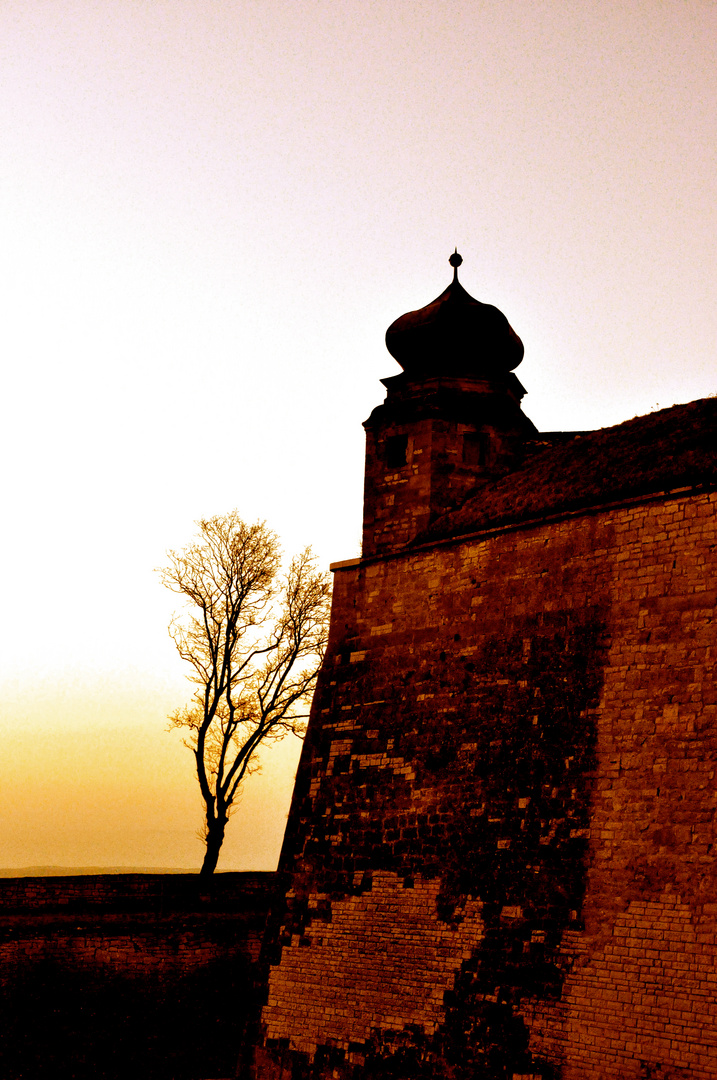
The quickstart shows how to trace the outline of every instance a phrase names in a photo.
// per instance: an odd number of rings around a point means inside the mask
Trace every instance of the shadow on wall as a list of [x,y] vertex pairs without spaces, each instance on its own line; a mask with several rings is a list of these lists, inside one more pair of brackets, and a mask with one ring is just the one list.
[[[587,849],[596,754],[595,711],[602,683],[606,638],[603,612],[597,609],[575,613],[542,614],[537,623],[508,638],[488,641],[483,656],[483,666],[495,672],[494,686],[476,690],[484,735],[476,750],[486,813],[463,821],[452,854],[444,892],[444,912],[449,918],[456,898],[470,893],[483,899],[484,937],[472,958],[463,964],[453,992],[448,995],[444,1032],[448,1061],[470,1075],[472,1068],[487,1078],[537,1071],[546,1080],[555,1075],[548,1061],[534,1059],[528,1048],[529,1032],[519,1012],[523,999],[560,1000],[564,978],[559,952],[565,930],[577,929],[586,887]],[[523,655],[523,679],[515,679],[517,660]]]
[[195,972],[174,978],[169,986],[158,977],[139,978],[108,972],[102,975],[73,971],[53,960],[44,960],[17,974],[6,986],[0,1009],[0,1075],[5,1080],[123,1080],[190,1080],[198,1076],[232,1076],[236,1067],[237,1051],[243,1038],[247,1000],[247,972],[236,958],[215,961]]
[[[322,687],[327,699],[318,702],[336,716],[345,700],[380,702],[333,755],[331,732],[313,734],[315,795],[295,816],[308,825],[281,933],[269,957],[276,986],[303,1007],[291,1018],[271,1004],[265,1012],[267,1043],[256,1063],[268,1075],[416,1080],[504,1080],[514,1075],[555,1076],[554,1067],[531,1052],[521,1005],[525,1000],[559,1001],[564,979],[560,948],[565,930],[577,929],[586,885],[589,825],[596,755],[596,709],[601,689],[607,640],[604,609],[599,605],[581,609],[549,610],[516,618],[507,632],[487,633],[471,648],[453,627],[415,647],[408,667],[399,645],[379,663],[353,663],[346,679]],[[372,909],[382,901],[393,911],[403,892],[417,894],[419,881],[437,883],[433,918],[456,933],[477,904],[481,926],[441,1004],[442,1019],[429,1024],[415,1001],[407,1008],[399,991],[390,991],[404,927],[398,925],[384,935]],[[360,1017],[343,1023],[305,1011],[342,970],[358,1000],[369,1019],[369,1032]],[[342,920],[349,923],[364,956],[359,975],[353,975]],[[387,948],[375,981],[365,969],[377,934]],[[416,983],[429,973],[419,948],[404,965]],[[302,795],[313,778],[306,768],[298,789]],[[410,944],[416,946],[414,917],[399,922],[411,925]]]

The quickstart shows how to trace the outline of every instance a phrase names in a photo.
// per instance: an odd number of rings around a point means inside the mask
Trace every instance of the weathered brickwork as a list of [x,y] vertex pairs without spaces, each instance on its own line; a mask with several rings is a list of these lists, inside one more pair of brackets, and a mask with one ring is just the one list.
[[[293,1045],[311,1055],[316,1045],[332,1043],[350,1052],[352,1043],[368,1040],[372,1031],[401,1028],[408,1013],[426,1032],[433,1034],[443,1017],[443,995],[451,989],[462,960],[468,960],[483,931],[479,905],[469,900],[461,913],[461,922],[448,923],[437,917],[437,902],[441,884],[440,879],[400,880],[396,874],[378,871],[373,877],[371,890],[331,903],[331,920],[323,923],[318,918],[313,922],[311,943],[300,937],[283,951],[282,965],[272,973],[264,1017],[269,1037],[291,1036]],[[310,900],[309,909],[328,908],[326,895]]]
[[632,901],[626,911],[617,916],[609,939],[587,956],[585,940],[574,941],[574,966],[564,985],[562,1002],[551,1009],[525,1002],[523,1014],[530,1017],[531,1043],[559,1057],[569,1057],[564,1078],[642,1077],[654,1076],[714,1078],[717,1047],[717,954],[715,948],[715,904],[707,905],[708,913],[695,912],[677,896],[667,892],[654,901]]
[[337,572],[331,641],[300,766],[282,861],[294,883],[268,953],[270,978],[262,1044],[255,1057],[256,1076],[518,1078],[704,1078],[717,1076],[714,834],[717,688],[714,681],[717,536],[714,493],[685,493],[432,546],[343,567]]
[[198,1076],[228,1076],[234,1073],[238,1051],[256,996],[256,964],[268,911],[277,894],[276,874],[220,874],[204,885],[197,875],[132,875],[0,879],[0,1076],[5,1080],[72,1077],[76,1080],[125,1080],[128,1076],[167,1080],[193,1080]]
[[232,958],[251,964],[257,961],[270,902],[275,898],[276,880],[272,874],[241,874],[219,875],[210,883],[200,887],[198,876],[136,874],[0,879],[0,985],[7,985],[17,970],[49,961],[68,970],[98,973],[104,970],[140,978],[151,976],[169,977]]

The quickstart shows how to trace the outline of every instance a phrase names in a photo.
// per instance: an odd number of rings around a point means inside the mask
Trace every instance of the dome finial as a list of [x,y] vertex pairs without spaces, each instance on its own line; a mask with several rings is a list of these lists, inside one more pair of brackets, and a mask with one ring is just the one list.
[[457,275],[458,267],[462,264],[463,260],[461,256],[457,251],[457,246],[449,258],[449,263],[454,269],[454,281],[457,281],[458,279]]
[[492,305],[480,303],[467,292],[457,278],[457,268],[464,262],[456,248],[449,258],[455,277],[441,295],[423,308],[405,314],[391,324],[386,333],[386,343],[388,350],[410,379],[459,375],[480,379],[501,377],[516,368],[523,358],[523,345],[503,314]]

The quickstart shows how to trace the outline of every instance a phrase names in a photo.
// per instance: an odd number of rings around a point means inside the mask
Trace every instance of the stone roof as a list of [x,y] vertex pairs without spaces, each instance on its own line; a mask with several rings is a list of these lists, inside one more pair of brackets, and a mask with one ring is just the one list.
[[692,485],[717,486],[717,397],[710,397],[638,417],[613,427],[579,434],[570,441],[543,450],[531,457],[517,470],[484,486],[459,509],[440,517],[413,542],[418,544],[531,520]]

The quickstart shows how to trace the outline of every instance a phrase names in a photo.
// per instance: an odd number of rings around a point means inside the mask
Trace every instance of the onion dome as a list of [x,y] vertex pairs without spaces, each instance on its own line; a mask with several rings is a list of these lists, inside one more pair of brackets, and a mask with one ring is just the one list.
[[507,374],[520,364],[525,348],[503,313],[493,306],[476,301],[458,281],[457,270],[463,260],[456,250],[449,260],[454,269],[453,281],[441,295],[425,307],[405,314],[392,323],[386,334],[386,347],[407,374],[425,377],[457,375],[481,378]]

